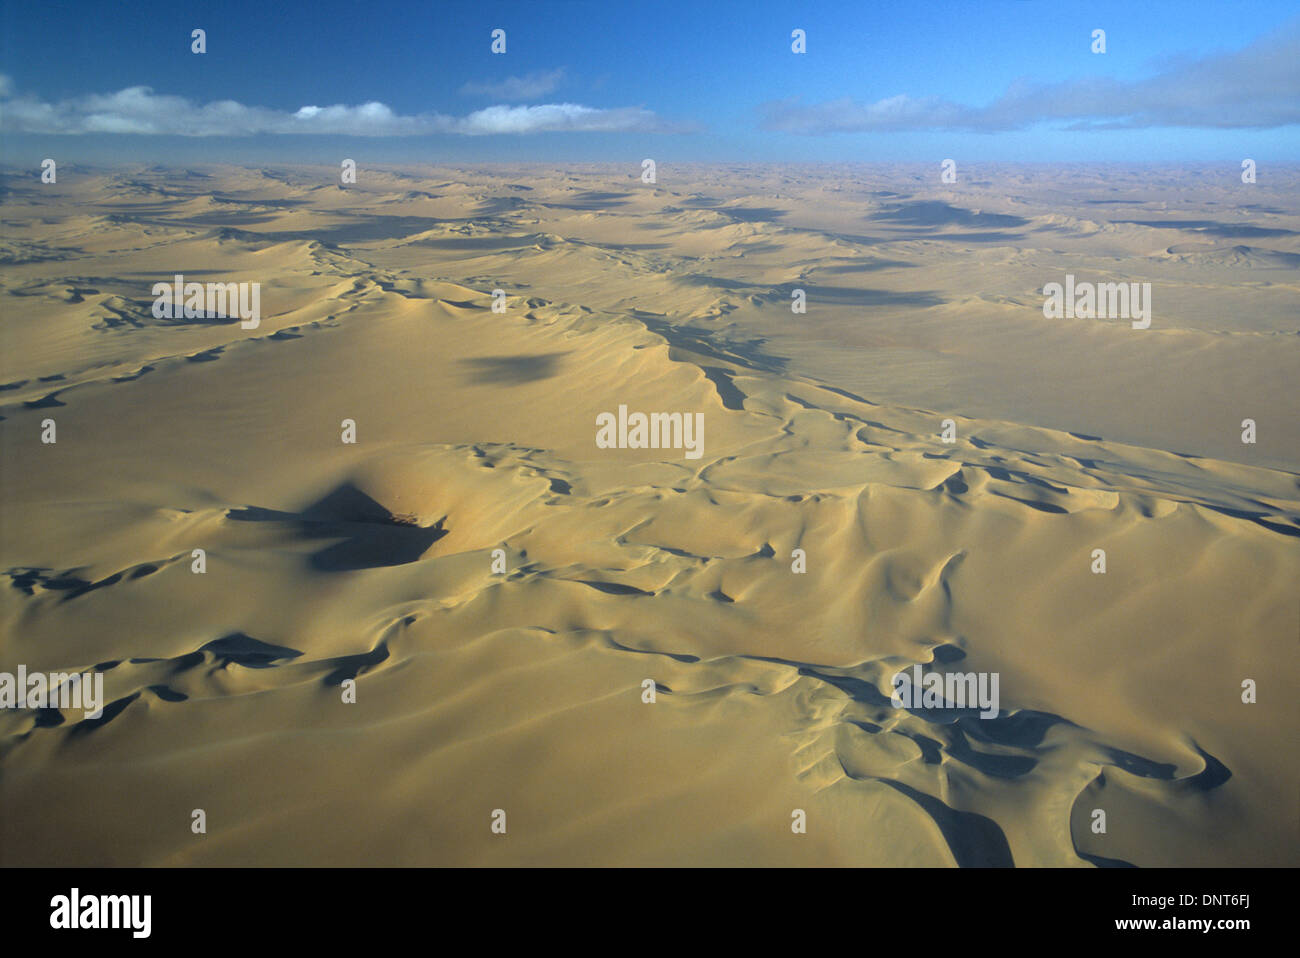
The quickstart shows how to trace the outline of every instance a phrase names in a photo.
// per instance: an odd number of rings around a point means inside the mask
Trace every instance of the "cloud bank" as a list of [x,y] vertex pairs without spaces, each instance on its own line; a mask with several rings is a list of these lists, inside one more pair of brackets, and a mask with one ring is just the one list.
[[560,85],[564,76],[564,68],[558,68],[552,71],[531,73],[521,77],[508,77],[499,81],[487,82],[467,82],[459,90],[462,95],[481,96],[504,101],[534,100],[554,92]]
[[846,97],[809,105],[793,98],[765,103],[760,109],[764,129],[797,134],[817,134],[919,130],[951,130],[993,132],[1023,129],[1042,122],[1061,122],[1070,130],[1149,128],[1153,127],[1234,128],[1272,128],[1300,123],[1300,20],[1272,34],[1259,39],[1238,51],[1170,64],[1150,78],[1132,82],[1097,77],[1047,85],[1017,80],[991,105],[978,108],[935,97],[895,96],[864,104]]
[[648,110],[638,107],[596,108],[573,103],[558,103],[523,106],[492,106],[461,116],[432,113],[402,116],[380,101],[357,105],[305,106],[292,113],[225,100],[199,105],[184,97],[156,93],[148,86],[137,86],[106,94],[95,94],[49,103],[29,94],[15,94],[11,78],[0,74],[0,132],[39,134],[135,134],[197,136],[248,136],[262,134],[301,134],[387,137],[448,134],[465,136],[562,132],[672,132],[676,129]]

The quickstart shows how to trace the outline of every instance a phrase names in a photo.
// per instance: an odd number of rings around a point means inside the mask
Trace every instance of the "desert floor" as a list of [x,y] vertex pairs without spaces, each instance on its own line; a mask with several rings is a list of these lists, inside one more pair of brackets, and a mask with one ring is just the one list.
[[[56,185],[10,170],[0,197],[0,570],[0,671],[102,671],[108,705],[103,718],[0,709],[0,863],[8,865],[1264,865],[1300,865],[1300,415],[1300,170],[1273,172],[1246,186],[1234,170],[972,167],[943,187],[935,167],[669,167],[646,185],[639,167],[367,169],[344,188],[337,168],[60,170]],[[1000,715],[892,706],[890,677],[914,665],[1000,675]],[[1151,328],[1120,319],[1046,319],[1042,289],[1071,275],[1080,281],[1151,283]],[[260,282],[261,322],[153,317],[153,283]],[[598,448],[596,416],[618,411],[703,413],[703,450]]]

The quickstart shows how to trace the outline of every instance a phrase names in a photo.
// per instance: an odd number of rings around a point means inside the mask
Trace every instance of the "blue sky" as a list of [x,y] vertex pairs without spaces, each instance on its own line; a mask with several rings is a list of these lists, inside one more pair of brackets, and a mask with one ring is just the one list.
[[[526,3],[264,3],[11,3],[0,12],[0,158],[22,164],[56,153],[76,162],[337,161],[340,154],[371,162],[574,161],[866,161],[1155,162],[1300,160],[1300,3],[1290,0],[1219,2],[1079,2],[1036,0],[889,3],[534,0]],[[191,53],[191,30],[206,30],[207,53]],[[791,53],[791,30],[806,30],[807,53]],[[506,30],[506,54],[491,53],[491,30]],[[1106,30],[1106,53],[1090,51],[1096,28]]]

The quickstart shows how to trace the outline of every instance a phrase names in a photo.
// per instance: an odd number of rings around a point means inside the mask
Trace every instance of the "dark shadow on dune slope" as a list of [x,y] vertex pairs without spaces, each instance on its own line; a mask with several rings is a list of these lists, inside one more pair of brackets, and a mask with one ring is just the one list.
[[1014,867],[1014,862],[1009,845],[1002,830],[993,820],[981,815],[955,810],[938,799],[897,781],[886,779],[876,779],[886,785],[897,790],[917,803],[936,823],[959,867]]
[[474,381],[478,383],[512,385],[546,379],[556,375],[560,359],[567,355],[567,351],[534,355],[481,357],[461,360],[461,365],[472,371]]
[[25,401],[23,404],[25,408],[32,409],[40,409],[64,406],[67,405],[57,398],[59,392],[55,391],[38,400]]
[[672,281],[683,285],[739,291],[766,288],[749,282],[718,277],[701,274],[684,274],[671,277]]
[[777,661],[798,665],[798,674],[815,678],[841,690],[854,700],[875,707],[893,708],[890,697],[881,693],[874,685],[864,680],[849,676],[839,676],[823,672],[813,667],[783,660],[771,659]]
[[1119,224],[1139,225],[1152,228],[1186,230],[1213,236],[1229,238],[1264,238],[1300,235],[1300,231],[1278,228],[1270,228],[1208,220],[1116,220],[1112,222]]
[[387,647],[387,640],[382,640],[371,651],[354,655],[338,657],[329,662],[336,667],[324,678],[325,685],[338,686],[344,681],[350,679],[355,680],[363,670],[367,670],[387,660],[390,654]]
[[430,217],[400,216],[376,216],[372,214],[353,223],[344,223],[314,228],[300,232],[281,232],[264,235],[279,240],[299,240],[316,239],[335,244],[346,244],[400,239],[433,229],[449,220]]
[[[685,285],[738,292],[752,292],[757,300],[788,305],[795,288],[804,290],[810,308],[818,303],[841,306],[913,306],[924,307],[940,305],[946,301],[929,291],[904,292],[858,287],[838,286],[807,282],[789,283],[774,287],[704,274],[693,273],[675,277],[673,281]],[[866,271],[872,268],[870,263],[841,269],[822,269],[827,272],[845,272]]]
[[820,389],[866,405],[873,406],[878,404],[850,391],[829,385],[820,384]]
[[1060,515],[1068,514],[1068,510],[1058,505],[1043,501],[1013,496],[990,489],[989,494],[1014,501],[1041,512]]
[[309,563],[318,571],[337,572],[393,566],[417,561],[435,541],[447,534],[443,526],[445,518],[428,527],[417,526],[413,519],[395,515],[350,483],[344,483],[328,495],[298,513],[283,512],[252,507],[228,511],[227,518],[239,521],[282,522],[294,527],[304,539],[336,538],[341,540],[313,554]]
[[1076,845],[1075,849],[1077,856],[1099,868],[1136,868],[1137,866],[1124,860],[1095,855],[1079,850]]
[[1016,215],[979,212],[952,206],[941,201],[921,200],[912,200],[885,205],[871,218],[908,226],[935,228],[950,226],[959,226],[983,229],[998,229],[1025,226],[1030,221]]
[[[1106,857],[1088,852],[1080,848],[1073,826],[1070,831],[1072,847],[1078,857],[1100,868],[1137,868],[1134,864],[1123,859]],[[1091,793],[1095,795],[1094,789],[1104,787],[1106,782],[1105,772],[1100,772],[1092,784],[1076,797],[1071,814],[1071,821],[1076,821],[1076,811],[1080,801]]]
[[944,489],[954,496],[960,496],[969,491],[969,486],[963,477],[960,468],[957,472],[951,475],[941,484]]
[[1058,715],[1028,709],[1010,713],[1005,713],[991,719],[962,719],[958,723],[965,733],[972,739],[998,745],[1021,748],[1034,748],[1039,746],[1050,729],[1057,725],[1079,728],[1076,724]]
[[270,207],[278,209],[293,209],[309,205],[312,200],[296,198],[254,198],[246,199],[218,194],[212,194],[212,200],[217,203],[229,204],[235,207],[242,205],[260,207]]
[[[248,209],[232,209],[230,210],[216,210],[196,216],[159,219],[134,218],[131,214],[115,214],[145,225],[195,228],[234,227],[245,227],[274,222],[282,213],[275,211],[260,211]],[[163,209],[164,216],[167,211]]]
[[103,706],[101,716],[97,718],[86,718],[69,728],[69,737],[77,738],[95,731],[105,726],[116,718],[134,701],[142,694],[138,691]]
[[1175,765],[1167,763],[1159,763],[1120,749],[1106,747],[1104,750],[1111,763],[1123,770],[1139,777],[1163,780],[1173,780],[1176,769]]
[[605,594],[624,596],[652,596],[656,593],[646,591],[630,585],[590,580],[573,580]]
[[38,585],[42,591],[63,593],[59,601],[66,602],[103,588],[115,585],[120,582],[136,580],[153,574],[161,568],[158,564],[147,562],[111,574],[101,579],[92,581],[75,574],[78,569],[60,572],[42,567],[17,567],[7,570],[12,585],[28,596],[35,596]]
[[[232,229],[224,233],[222,238],[251,243],[268,243],[317,241],[328,247],[358,243],[397,240],[416,235],[449,223],[485,222],[481,216],[437,218],[431,217],[376,215],[372,213],[348,221],[307,226],[302,229],[255,231]],[[129,218],[131,222],[162,227],[234,227],[254,225],[274,218],[272,213],[262,217],[208,216],[185,220]],[[197,275],[198,271],[184,270],[185,275]]]
[[621,651],[647,655],[662,655],[675,661],[687,664],[693,664],[701,661],[699,657],[688,653],[676,653],[636,648],[621,644],[607,634],[604,639],[606,645],[610,648]]
[[763,222],[772,221],[786,215],[787,210],[771,207],[724,206],[721,199],[699,195],[694,195],[681,200],[677,207],[669,207],[664,212],[674,212],[679,209],[694,210],[710,210],[725,216],[735,222]]
[[1037,766],[1038,759],[1028,756],[1003,754],[978,751],[971,746],[964,733],[961,725],[956,723],[943,729],[947,742],[947,752],[955,759],[989,776],[1000,778],[1016,778],[1027,774]]
[[1186,779],[1187,786],[1197,791],[1209,791],[1226,783],[1232,776],[1232,772],[1221,762],[1194,742],[1194,747],[1204,761],[1206,766],[1201,772]]
[[1230,249],[1219,251],[1206,251],[1207,253],[1216,252],[1229,252],[1240,255],[1254,257],[1258,265],[1283,269],[1295,269],[1300,268],[1300,253],[1292,253],[1260,247],[1241,245],[1233,245]]
[[674,324],[654,314],[634,309],[632,315],[649,329],[663,337],[670,345],[706,358],[725,362],[745,368],[780,373],[788,363],[787,359],[764,353],[761,347],[768,341],[763,338],[753,338],[745,340],[724,339],[706,330]]
[[984,232],[945,233],[936,233],[915,237],[933,241],[948,242],[994,243],[1008,243],[1017,242],[1023,239],[1025,234],[1016,232],[1004,232],[986,231]]
[[200,646],[199,652],[211,652],[217,660],[223,665],[232,663],[251,668],[268,668],[280,661],[300,657],[303,652],[287,647],[274,645],[251,637],[241,632],[234,632]]
[[588,191],[571,196],[567,202],[551,202],[540,204],[548,208],[563,209],[588,212],[612,209],[628,205],[626,198],[632,194],[624,192],[604,192]]
[[495,215],[517,211],[527,207],[528,203],[524,198],[517,196],[500,196],[486,198],[479,203],[474,212],[478,215]]
[[803,283],[799,284],[784,284],[773,289],[771,294],[779,301],[788,303],[794,288],[802,288],[806,294],[808,307],[810,314],[817,304],[864,307],[904,306],[927,307],[941,305],[947,301],[930,291],[900,292],[859,287],[845,287]]
[[417,561],[433,542],[446,534],[440,527],[424,528],[400,525],[379,524],[368,527],[362,531],[352,530],[350,539],[325,548],[311,557],[312,567],[320,571],[336,572],[392,566]]
[[907,261],[886,259],[875,259],[858,262],[824,265],[813,267],[817,272],[833,274],[847,274],[869,272],[897,268],[916,268],[919,264]]
[[455,251],[499,251],[511,249],[525,249],[534,245],[540,238],[535,234],[521,236],[497,235],[429,238],[412,241],[408,246]]
[[719,207],[714,211],[738,223],[772,222],[786,214],[786,210],[770,207]]
[[[98,305],[111,315],[99,318],[105,328],[118,328],[127,324],[139,329],[148,326],[212,326],[231,325],[242,321],[237,314],[219,315],[215,313],[208,315],[206,309],[199,309],[200,316],[185,317],[183,302],[174,310],[172,318],[157,318],[153,316],[154,299],[138,300],[117,297],[117,303],[105,301]],[[143,272],[134,274],[143,278],[145,282],[162,280],[171,283],[174,273]],[[225,275],[219,270],[184,270],[187,281],[199,281],[197,277],[208,275]],[[227,309],[233,309],[237,304],[227,304]]]
[[64,724],[66,720],[60,708],[49,706],[32,709],[34,728],[56,728]]
[[1266,513],[1238,509],[1207,503],[1200,503],[1206,508],[1234,518],[1245,519],[1273,532],[1292,537],[1300,537],[1300,526],[1292,525],[1287,525],[1265,518]]
[[731,410],[743,410],[744,406],[745,394],[735,386],[733,379],[727,371],[717,367],[701,366],[705,375],[714,386],[724,407]]

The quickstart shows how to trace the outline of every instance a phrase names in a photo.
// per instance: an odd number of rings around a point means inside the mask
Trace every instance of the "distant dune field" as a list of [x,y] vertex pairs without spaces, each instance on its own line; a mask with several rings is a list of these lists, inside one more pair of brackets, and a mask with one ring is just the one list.
[[[1300,170],[1276,171],[1239,206],[1234,171],[1032,166],[969,171],[959,188],[939,188],[933,170],[882,166],[662,166],[654,186],[623,166],[373,169],[345,188],[329,167],[61,170],[56,185],[5,175],[0,238],[0,570],[0,670],[102,673],[105,711],[0,709],[0,865],[1298,865],[1300,568]],[[997,714],[892,701],[893,676],[913,669],[998,675]],[[1149,283],[1149,329],[1122,317],[1047,317],[1044,286]],[[256,324],[157,307],[175,276],[201,284],[258,284]],[[638,412],[698,431],[645,449],[625,440]]]

